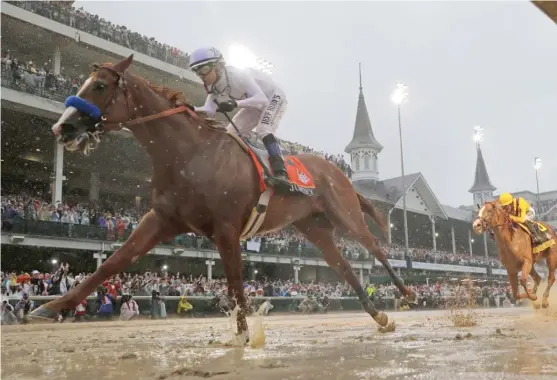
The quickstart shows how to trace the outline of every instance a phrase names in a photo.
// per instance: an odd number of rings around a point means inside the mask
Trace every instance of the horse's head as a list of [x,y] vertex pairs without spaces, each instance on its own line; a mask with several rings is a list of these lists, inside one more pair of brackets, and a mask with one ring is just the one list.
[[125,72],[132,63],[133,55],[114,65],[109,64],[94,66],[94,70],[79,90],[76,96],[71,96],[67,98],[65,103],[66,109],[52,128],[53,133],[58,137],[59,142],[65,145],[66,149],[72,151],[79,150],[87,154],[99,144],[101,134],[118,128],[119,123],[123,123],[132,117],[130,113],[135,106],[129,94],[125,76]]
[[486,202],[481,208],[478,204],[478,215],[473,223],[473,228],[474,232],[479,234],[487,231],[490,227],[494,227],[503,224],[505,220],[505,215],[504,211],[497,201],[492,202]]

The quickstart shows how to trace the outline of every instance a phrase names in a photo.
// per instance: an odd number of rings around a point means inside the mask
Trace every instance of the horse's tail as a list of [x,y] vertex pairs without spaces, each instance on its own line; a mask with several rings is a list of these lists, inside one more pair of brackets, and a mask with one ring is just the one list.
[[358,199],[360,203],[361,210],[365,213],[369,215],[377,224],[380,228],[384,235],[386,236],[388,232],[388,228],[384,217],[382,213],[368,200],[359,193],[357,193]]

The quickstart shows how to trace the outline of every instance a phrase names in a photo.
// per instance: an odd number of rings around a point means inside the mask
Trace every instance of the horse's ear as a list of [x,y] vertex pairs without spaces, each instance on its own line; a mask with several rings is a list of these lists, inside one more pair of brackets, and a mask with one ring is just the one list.
[[478,210],[481,209],[480,205],[479,204],[475,205],[477,206]]
[[118,73],[122,73],[129,68],[133,60],[133,54],[121,61],[114,66],[114,68]]

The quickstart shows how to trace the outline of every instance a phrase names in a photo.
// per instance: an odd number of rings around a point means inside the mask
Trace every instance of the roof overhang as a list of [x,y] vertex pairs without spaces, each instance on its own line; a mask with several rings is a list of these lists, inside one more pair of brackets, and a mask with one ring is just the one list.
[[557,24],[557,2],[555,1],[549,1],[545,0],[547,1],[532,1],[533,4],[544,13],[552,20]]

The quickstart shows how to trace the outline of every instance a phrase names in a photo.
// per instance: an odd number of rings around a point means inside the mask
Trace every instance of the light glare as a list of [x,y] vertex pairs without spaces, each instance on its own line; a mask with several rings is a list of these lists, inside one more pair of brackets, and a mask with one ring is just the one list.
[[395,104],[399,105],[406,102],[408,98],[408,86],[407,86],[400,82],[397,82],[396,85],[397,88],[393,94],[392,99]]
[[475,126],[474,129],[474,140],[476,143],[480,143],[483,139],[483,128],[480,126]]
[[249,50],[249,49],[242,45],[237,44],[230,46],[226,60],[230,65],[243,69],[248,67],[255,68],[257,62],[257,58],[254,53]]

